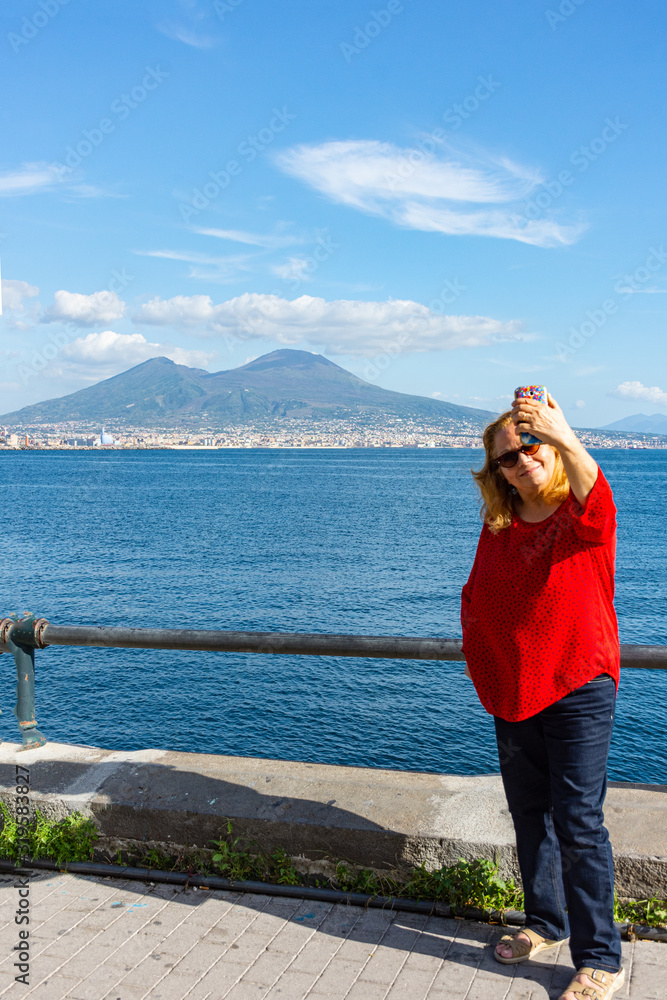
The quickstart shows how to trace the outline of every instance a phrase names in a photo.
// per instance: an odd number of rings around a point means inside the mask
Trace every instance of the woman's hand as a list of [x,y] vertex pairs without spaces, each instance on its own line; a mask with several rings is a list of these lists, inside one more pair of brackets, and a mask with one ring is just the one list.
[[517,433],[530,433],[537,437],[544,443],[552,445],[560,450],[573,445],[577,440],[561,409],[553,397],[548,393],[548,402],[546,406],[542,403],[530,398],[515,399],[512,403],[512,419],[516,427]]
[[561,409],[553,397],[548,394],[548,406],[529,398],[514,400],[512,404],[512,420],[515,424],[517,433],[532,433],[544,443],[551,445],[557,449],[561,457],[570,486],[578,502],[583,506],[597,479],[598,471],[597,464],[580,442],[570,427]]

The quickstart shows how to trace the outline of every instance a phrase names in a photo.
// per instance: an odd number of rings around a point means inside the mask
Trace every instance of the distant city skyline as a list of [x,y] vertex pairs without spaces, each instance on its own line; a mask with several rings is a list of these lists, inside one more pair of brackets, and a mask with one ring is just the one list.
[[422,5],[406,0],[367,6],[353,0],[323,0],[315,12],[294,0],[276,6],[267,0],[148,0],[142,6],[120,0],[104,11],[57,0],[45,5],[6,0],[1,15],[5,92],[16,95],[4,108],[6,143],[0,167],[2,291],[0,392],[3,412],[72,392],[159,355],[215,373],[283,346],[314,351],[381,387],[494,411],[506,407],[516,384],[544,382],[575,426],[600,427],[633,414],[667,414],[664,335],[667,258],[663,186],[664,144],[660,32],[665,10],[657,3],[609,12],[589,3],[529,9],[520,4]]

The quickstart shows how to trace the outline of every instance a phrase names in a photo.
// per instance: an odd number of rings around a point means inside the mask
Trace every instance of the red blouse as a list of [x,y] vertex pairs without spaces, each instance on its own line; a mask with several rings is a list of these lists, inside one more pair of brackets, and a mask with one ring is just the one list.
[[529,523],[514,515],[510,526],[494,534],[484,524],[470,576],[462,591],[463,648],[476,691],[487,712],[512,722],[527,719],[600,674],[607,671],[619,686],[620,656],[617,621],[613,604],[616,537],[616,512],[611,489],[600,469],[596,481],[583,508],[570,490],[569,498],[551,515],[539,523]]

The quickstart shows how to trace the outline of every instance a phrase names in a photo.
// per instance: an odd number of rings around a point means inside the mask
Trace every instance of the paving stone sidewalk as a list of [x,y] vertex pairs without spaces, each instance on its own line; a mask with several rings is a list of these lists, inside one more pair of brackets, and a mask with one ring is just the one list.
[[[13,922],[20,895],[13,876],[0,876],[0,996],[71,1000],[366,1000],[545,1000],[557,997],[572,976],[567,949],[547,953],[534,963],[503,967],[494,961],[490,948],[504,930],[472,922],[291,899],[60,874],[35,873],[30,882],[30,986],[14,982],[19,927]],[[637,1000],[667,999],[667,944],[638,942],[623,944],[627,984],[615,997]]]

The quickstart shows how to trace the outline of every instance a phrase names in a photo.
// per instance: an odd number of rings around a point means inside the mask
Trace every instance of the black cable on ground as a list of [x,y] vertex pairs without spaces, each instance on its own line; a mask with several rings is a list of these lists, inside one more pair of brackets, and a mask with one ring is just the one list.
[[[44,859],[31,859],[28,866],[19,867],[6,860],[0,860],[0,872],[25,876],[32,869],[68,872],[74,874],[128,879],[216,890],[229,890],[241,893],[264,894],[318,901],[392,910],[402,912],[414,912],[450,918],[455,917],[483,922],[520,926],[525,925],[525,913],[515,910],[496,911],[472,908],[460,910],[440,902],[428,900],[418,901],[394,897],[386,897],[305,886],[282,885],[252,881],[234,881],[222,877],[166,871],[94,862],[70,862],[63,865]],[[640,939],[667,943],[667,928],[642,926],[625,922],[616,924],[624,938]]]
[[7,861],[0,861],[0,871],[21,874],[32,868],[56,871],[65,871],[76,874],[133,879],[192,887],[272,895],[408,912],[416,912],[450,918],[455,916],[483,922],[495,922],[521,925],[526,922],[523,912],[511,910],[502,911],[474,909],[456,910],[449,905],[433,900],[413,900],[396,897],[388,897],[307,886],[282,885],[255,881],[235,881],[221,877],[199,874],[189,875],[184,873],[93,862],[71,862],[61,865],[53,861],[31,859],[28,865],[19,868]]

